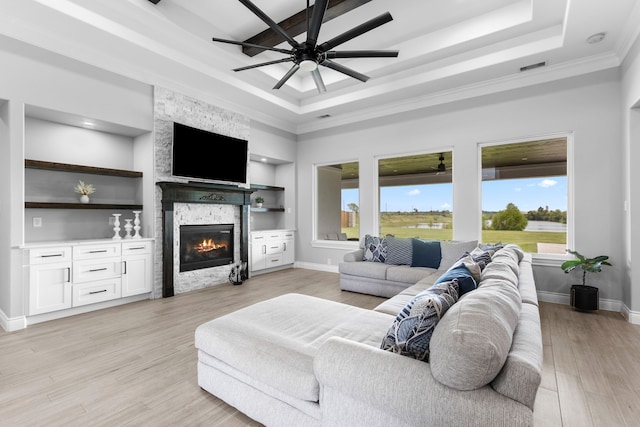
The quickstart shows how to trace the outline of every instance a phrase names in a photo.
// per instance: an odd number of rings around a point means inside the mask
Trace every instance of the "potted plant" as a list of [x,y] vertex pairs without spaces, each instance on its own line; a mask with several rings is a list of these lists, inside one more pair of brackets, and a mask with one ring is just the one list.
[[75,186],[74,191],[77,193],[81,195],[80,198],[80,202],[83,203],[89,203],[89,195],[95,192],[95,187],[91,184],[87,184],[80,180],[78,184]]
[[571,285],[571,306],[579,310],[585,310],[589,311],[598,309],[599,301],[599,292],[597,287],[590,286],[586,285],[586,274],[589,272],[601,272],[603,265],[613,265],[607,261],[609,257],[605,255],[601,255],[593,258],[588,258],[584,256],[576,251],[566,250],[577,258],[576,259],[566,261],[561,264],[561,268],[565,273],[569,273],[578,267],[582,269],[582,284]]
[[264,198],[259,196],[255,198],[256,206],[259,208],[261,208],[264,202]]

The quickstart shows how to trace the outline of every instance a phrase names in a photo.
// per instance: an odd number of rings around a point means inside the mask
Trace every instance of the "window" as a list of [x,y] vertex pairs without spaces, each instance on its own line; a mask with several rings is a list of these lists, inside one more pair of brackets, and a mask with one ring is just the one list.
[[318,166],[316,171],[317,187],[317,212],[316,231],[318,240],[359,240],[359,162],[346,163]]
[[567,163],[569,144],[566,136],[538,140],[481,146],[482,178],[482,242],[511,242],[519,244],[525,251],[533,253],[558,254],[565,254],[568,238],[568,186]]
[[384,158],[378,160],[379,209],[379,221],[380,235],[391,234],[398,237],[415,237],[431,240],[448,240],[452,238],[452,201],[453,197],[452,186],[452,151],[412,155],[402,157]]

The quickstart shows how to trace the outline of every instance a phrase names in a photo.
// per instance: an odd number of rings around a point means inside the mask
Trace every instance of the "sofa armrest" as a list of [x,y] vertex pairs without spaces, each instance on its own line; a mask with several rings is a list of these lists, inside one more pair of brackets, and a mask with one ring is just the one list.
[[360,249],[346,253],[343,257],[344,262],[356,262],[363,261],[364,251],[363,249]]

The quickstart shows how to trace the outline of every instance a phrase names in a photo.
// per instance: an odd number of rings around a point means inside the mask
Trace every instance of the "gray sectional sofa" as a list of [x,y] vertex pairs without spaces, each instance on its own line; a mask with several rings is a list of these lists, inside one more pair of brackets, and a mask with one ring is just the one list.
[[[539,313],[530,255],[523,253],[516,245],[508,245],[495,253],[491,262],[482,270],[477,288],[463,295],[443,313],[431,331],[428,361],[381,349],[381,343],[404,310],[436,287],[427,279],[406,288],[374,309],[370,310],[299,294],[288,294],[258,303],[200,325],[195,332],[195,344],[198,354],[198,385],[257,421],[271,426],[532,426],[534,401],[541,379],[543,353]],[[447,283],[457,285],[457,279]]]
[[463,253],[473,251],[478,245],[477,241],[441,241],[441,262],[437,268],[421,267],[413,267],[409,264],[392,264],[381,262],[365,261],[364,238],[359,249],[345,254],[342,261],[339,265],[340,281],[340,286],[342,290],[368,294],[390,298],[407,288],[424,279],[429,283],[433,283],[434,278],[439,276],[450,267]]

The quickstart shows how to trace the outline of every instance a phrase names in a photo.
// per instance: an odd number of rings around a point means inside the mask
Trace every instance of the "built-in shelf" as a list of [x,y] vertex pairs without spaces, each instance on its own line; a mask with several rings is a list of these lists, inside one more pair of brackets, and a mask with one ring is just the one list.
[[283,212],[286,210],[283,208],[278,208],[260,207],[262,208],[255,207],[251,207],[251,212]]
[[255,184],[251,184],[250,187],[251,189],[258,190],[277,191],[284,191],[285,189],[284,187]]
[[32,169],[39,169],[70,172],[112,176],[134,178],[140,178],[143,176],[142,172],[118,169],[105,168],[89,166],[70,164],[35,160],[25,159],[25,167]]
[[96,210],[100,209],[121,210],[142,210],[144,205],[134,204],[112,204],[86,203],[67,203],[45,202],[25,202],[25,208],[36,209],[92,209]]

